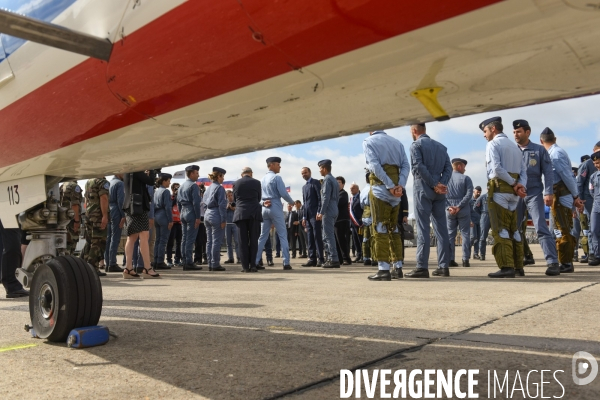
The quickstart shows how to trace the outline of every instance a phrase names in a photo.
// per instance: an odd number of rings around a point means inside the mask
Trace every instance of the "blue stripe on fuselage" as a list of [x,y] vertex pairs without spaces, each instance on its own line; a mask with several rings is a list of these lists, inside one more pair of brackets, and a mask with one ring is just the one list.
[[[49,22],[53,20],[77,0],[0,0],[0,8],[25,15],[29,17]],[[0,37],[1,44],[0,51],[0,62],[4,61],[4,58],[9,56],[27,41],[3,34]],[[3,54],[1,47],[3,47],[5,55]]]

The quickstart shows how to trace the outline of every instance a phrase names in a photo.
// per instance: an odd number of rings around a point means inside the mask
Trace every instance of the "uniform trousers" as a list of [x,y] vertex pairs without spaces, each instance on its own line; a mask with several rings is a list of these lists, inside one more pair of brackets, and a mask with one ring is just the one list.
[[554,223],[556,227],[555,231],[556,241],[556,246],[558,253],[558,261],[562,264],[571,264],[574,252],[576,239],[572,234],[572,226],[573,222],[572,213],[572,207],[568,206],[567,202],[570,198],[570,196],[566,202],[563,198],[568,196],[559,197],[555,195],[552,207],[552,214]]
[[262,215],[263,219],[258,246],[257,257],[255,262],[258,263],[260,254],[262,254],[263,249],[270,233],[270,229],[272,225],[275,227],[277,235],[280,241],[283,260],[283,265],[289,265],[290,260],[289,249],[287,238],[287,230],[281,204],[272,204],[271,207],[263,207]]
[[323,241],[329,260],[336,262],[338,262],[339,258],[338,254],[335,233],[335,226],[337,215],[332,216],[328,215],[323,215],[322,221],[323,225]]
[[594,254],[596,258],[600,258],[600,247],[598,245],[600,238],[600,213],[592,210],[591,215],[591,227],[590,231],[593,239],[592,245],[589,246],[590,254]]
[[0,264],[0,281],[8,294],[23,289],[22,285],[16,278],[16,270],[22,265],[21,240],[21,230],[12,228],[10,229],[5,229],[0,221],[0,246],[2,249],[2,258]]
[[296,247],[298,235],[297,237],[298,228],[295,226],[291,226],[293,227],[287,228],[287,236],[291,254],[295,259],[296,255],[297,247]]
[[545,219],[545,208],[543,196],[543,192],[539,194],[525,197],[524,200],[527,208],[527,212],[531,218],[534,225],[539,242],[544,254],[545,259],[547,264],[557,263],[558,261],[556,246]]
[[165,254],[169,236],[170,235],[170,231],[168,227],[168,221],[167,216],[163,213],[156,213],[154,221],[154,228],[156,237],[154,249],[154,261],[155,265],[165,262]]
[[481,233],[479,241],[479,252],[482,257],[485,257],[486,253],[487,245],[487,240],[489,232],[491,226],[488,212],[482,212],[480,219],[480,225]]
[[463,208],[455,215],[448,213],[446,214],[447,220],[447,225],[449,236],[449,256],[450,260],[455,260],[455,254],[457,230],[460,230],[462,241],[462,260],[465,261],[470,259],[471,244],[470,243],[470,213],[468,208]]
[[351,230],[353,243],[356,250],[357,256],[359,258],[363,258],[363,252],[362,247],[363,239],[363,235],[359,233],[359,229],[360,227],[355,225],[354,223],[351,223]]
[[120,214],[114,212],[109,214],[109,222],[107,226],[107,240],[106,247],[104,255],[105,265],[109,266],[113,265],[117,265],[117,252],[121,238],[122,230],[119,226],[121,221]]
[[523,243],[524,239],[520,233],[520,225],[518,222],[517,207],[519,203],[519,197],[512,193],[503,192],[495,193],[488,191],[494,195],[488,197],[488,206],[494,244],[492,250],[494,256],[498,267],[503,268],[507,267],[519,269],[523,268]]
[[[256,219],[252,218],[250,219],[244,219],[236,221],[235,224],[237,226],[239,238],[239,260],[241,261],[243,269],[255,268],[257,265],[258,242],[261,231],[261,222]],[[272,253],[271,255],[271,261],[272,259]],[[268,255],[267,258],[269,260]]]
[[220,261],[220,251],[221,247],[224,237],[225,233],[225,229],[221,227],[220,217],[213,220],[206,214],[204,222],[206,227],[207,241],[207,250],[208,263],[209,267],[217,267],[221,266]]
[[195,241],[194,258],[194,262],[198,263],[202,263],[203,260],[208,262],[208,258],[206,249],[207,243],[207,234],[205,222],[201,222],[198,229],[197,234]]
[[228,259],[231,260],[235,259],[233,256],[234,250],[238,261],[240,258],[240,251],[239,253],[240,244],[237,226],[233,223],[227,223],[226,228],[226,235],[227,247]]
[[166,255],[168,264],[173,262],[173,248],[175,244],[175,260],[174,260],[176,264],[181,263],[182,256],[181,253],[182,229],[182,225],[181,222],[174,222],[171,230],[169,234],[169,238],[167,244],[167,248]]
[[307,238],[308,256],[311,262],[317,263],[317,261],[324,262],[323,244],[322,233],[322,222],[316,220],[315,215],[306,219]]
[[479,222],[477,223],[470,221],[474,224],[470,228],[470,235],[471,245],[473,248],[473,252],[476,257],[479,253],[479,242],[481,235],[481,226]]
[[181,212],[182,232],[182,238],[181,251],[184,264],[193,264],[194,260],[193,255],[193,249],[197,234],[198,234],[198,228],[195,227],[195,214],[193,210],[187,210],[186,208],[182,208]]
[[446,196],[441,194],[434,194],[433,197],[429,197],[422,186],[424,184],[419,180],[415,180],[413,195],[415,207],[415,213],[417,229],[417,255],[416,253],[417,264],[416,269],[428,269],[428,263],[430,251],[430,222],[433,226],[437,241],[438,268],[448,268],[449,264],[449,240],[445,209],[446,209]]

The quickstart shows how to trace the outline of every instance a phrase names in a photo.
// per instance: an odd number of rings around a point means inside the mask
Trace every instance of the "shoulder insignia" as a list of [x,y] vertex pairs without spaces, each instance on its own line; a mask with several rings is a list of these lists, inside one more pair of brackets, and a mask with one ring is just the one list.
[[105,187],[103,188],[108,190],[110,187],[110,186],[109,182],[105,182],[104,186]]
[[76,193],[80,193],[81,192],[81,188],[78,184],[74,189]]

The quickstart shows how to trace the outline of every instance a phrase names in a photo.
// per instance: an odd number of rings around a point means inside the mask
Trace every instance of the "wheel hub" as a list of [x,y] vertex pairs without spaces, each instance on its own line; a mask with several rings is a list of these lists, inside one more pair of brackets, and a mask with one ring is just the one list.
[[44,284],[41,288],[38,298],[39,302],[39,308],[43,317],[46,319],[50,319],[53,314],[54,302],[54,293],[52,287],[48,284]]

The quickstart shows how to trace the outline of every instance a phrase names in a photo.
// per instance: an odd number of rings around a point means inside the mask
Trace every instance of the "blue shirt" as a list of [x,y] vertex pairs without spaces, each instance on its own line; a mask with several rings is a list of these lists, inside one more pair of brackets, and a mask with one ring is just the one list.
[[590,193],[589,186],[590,177],[595,173],[596,169],[591,159],[588,159],[580,165],[577,176],[578,196],[583,200],[593,199]]
[[294,201],[286,190],[285,185],[281,177],[270,170],[261,180],[262,192],[262,201],[270,200],[271,202],[270,210],[280,210],[283,215],[283,205],[280,198],[282,198],[289,204],[294,205]]
[[172,209],[172,201],[171,196],[169,190],[163,187],[159,187],[154,194],[154,215],[166,215],[168,223],[173,222]]
[[[363,210],[366,206],[370,206],[369,196],[370,188],[370,184],[367,183],[364,188],[360,191],[360,204]],[[364,224],[368,226],[372,224],[372,218],[370,217],[367,218],[365,217],[362,218]]]
[[497,178],[504,181],[512,186],[516,180],[510,176],[510,173],[519,174],[518,182],[526,187],[527,185],[527,173],[524,159],[522,154],[517,145],[513,142],[503,133],[498,133],[492,140],[487,143],[486,150],[486,164],[487,176],[489,180]]
[[[211,218],[211,223],[219,224],[227,221],[226,209],[227,205],[227,198],[225,190],[217,181],[213,181],[211,185],[205,191],[202,201],[206,206],[205,219]],[[216,216],[219,216],[219,222],[212,218]]]
[[124,185],[123,181],[115,177],[110,181],[109,196],[109,211],[117,214],[113,215],[119,215],[121,219],[125,218],[125,214],[123,210],[123,206],[125,198],[125,194]]
[[[519,146],[519,147],[522,152],[527,171],[527,196],[536,196],[543,192],[544,195],[553,195],[553,182],[554,174],[552,168],[552,163],[549,154],[543,146],[529,141],[529,143],[523,147]],[[542,174],[543,176],[543,185],[542,182]]]
[[368,169],[380,180],[383,182],[383,185],[376,185],[372,187],[374,196],[394,206],[400,203],[401,198],[393,196],[388,189],[393,189],[396,185],[384,171],[383,165],[393,165],[399,167],[399,180],[397,184],[405,188],[410,168],[404,147],[400,141],[388,135],[382,131],[376,131],[363,141],[363,149]]
[[330,172],[324,178],[323,183],[321,187],[321,214],[330,217],[337,218],[338,214],[339,190],[339,186],[337,181]]
[[[452,206],[459,207],[461,211],[470,209],[469,205],[473,195],[473,186],[471,178],[454,170],[448,183],[448,192],[446,198],[446,202],[448,206]],[[466,216],[466,211],[464,213]]]
[[566,186],[571,195],[567,195],[561,196],[560,201],[563,206],[571,208],[573,205],[573,197],[578,196],[578,190],[576,181],[573,176],[571,162],[567,153],[561,148],[555,144],[553,144],[548,151],[551,159],[554,172],[554,184],[558,184],[562,181]]
[[194,215],[194,219],[200,219],[201,216],[200,207],[201,200],[198,186],[195,181],[191,181],[188,177],[181,186],[178,192],[177,201],[180,212],[187,209],[187,212],[192,212]]
[[452,168],[446,147],[440,143],[432,139],[426,134],[422,134],[412,144],[410,149],[411,159],[412,173],[415,180],[421,180],[428,187],[433,188],[439,183],[447,185],[451,177],[452,172]]
[[595,171],[589,179],[589,184],[588,188],[590,195],[593,199],[593,203],[592,212],[596,213],[600,213],[600,171]]

